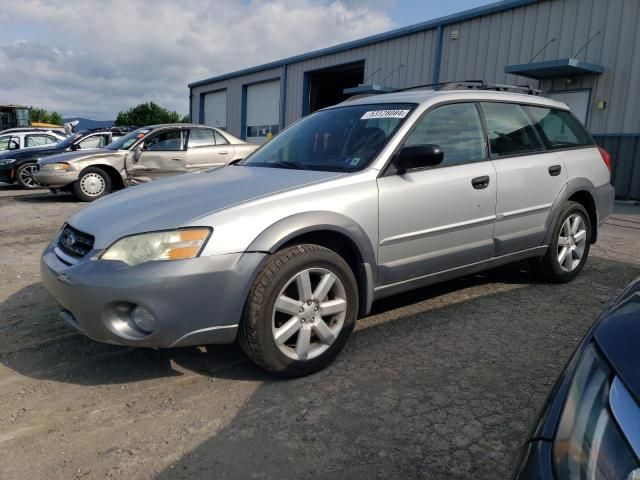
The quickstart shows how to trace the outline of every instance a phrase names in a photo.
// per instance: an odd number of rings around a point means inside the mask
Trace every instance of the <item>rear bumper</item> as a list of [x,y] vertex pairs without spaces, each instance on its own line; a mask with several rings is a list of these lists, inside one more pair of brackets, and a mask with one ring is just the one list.
[[[119,263],[89,259],[95,252],[73,265],[63,262],[49,245],[41,259],[41,279],[46,288],[63,308],[62,317],[71,326],[95,340],[120,345],[158,348],[234,342],[247,294],[265,254],[244,253],[166,262],[151,262],[133,267]],[[131,319],[131,311],[134,305],[140,305],[152,312],[158,324],[153,333],[147,334],[137,329]]]
[[67,172],[44,171],[40,170],[34,174],[34,179],[41,185],[49,187],[63,187],[72,183],[78,180],[79,171],[65,171]]
[[596,206],[598,214],[598,223],[602,224],[613,211],[615,200],[615,187],[608,183],[607,184],[596,187],[595,196]]

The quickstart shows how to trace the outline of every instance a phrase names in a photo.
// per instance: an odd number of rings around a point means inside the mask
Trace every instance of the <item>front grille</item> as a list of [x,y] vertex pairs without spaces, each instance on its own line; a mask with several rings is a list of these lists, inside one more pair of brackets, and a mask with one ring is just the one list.
[[65,225],[58,238],[57,247],[65,254],[78,259],[82,258],[92,250],[95,240],[93,236],[80,231],[68,225]]

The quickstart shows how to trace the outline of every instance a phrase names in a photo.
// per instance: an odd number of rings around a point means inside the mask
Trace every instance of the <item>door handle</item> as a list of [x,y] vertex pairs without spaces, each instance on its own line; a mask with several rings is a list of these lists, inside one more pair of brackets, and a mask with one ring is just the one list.
[[177,161],[181,161],[183,160],[182,157],[174,157],[170,160]]
[[476,189],[483,189],[488,187],[490,181],[490,177],[488,176],[483,176],[479,177],[473,178],[471,182],[475,190]]
[[230,152],[226,151],[222,151],[218,152],[220,155],[226,155]]
[[558,176],[561,172],[561,165],[553,165],[548,168],[549,174],[552,176]]

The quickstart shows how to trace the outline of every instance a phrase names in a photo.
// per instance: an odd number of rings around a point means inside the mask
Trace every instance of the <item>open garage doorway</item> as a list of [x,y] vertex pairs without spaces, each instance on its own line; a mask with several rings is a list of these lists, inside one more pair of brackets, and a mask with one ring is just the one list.
[[355,87],[362,83],[364,78],[364,61],[360,61],[326,68],[305,73],[305,93],[303,114],[306,115],[315,111],[341,102],[347,99],[350,95],[345,95],[342,91],[346,88]]

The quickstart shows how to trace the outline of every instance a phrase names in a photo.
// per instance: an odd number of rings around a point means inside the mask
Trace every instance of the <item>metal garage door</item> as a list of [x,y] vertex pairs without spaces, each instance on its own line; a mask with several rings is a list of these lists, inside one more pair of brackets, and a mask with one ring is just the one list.
[[226,90],[219,91],[205,94],[204,101],[204,116],[203,123],[210,126],[226,129],[227,125],[227,94]]
[[277,80],[247,86],[246,132],[245,133],[247,141],[255,143],[262,143],[264,142],[279,131],[280,82]]

